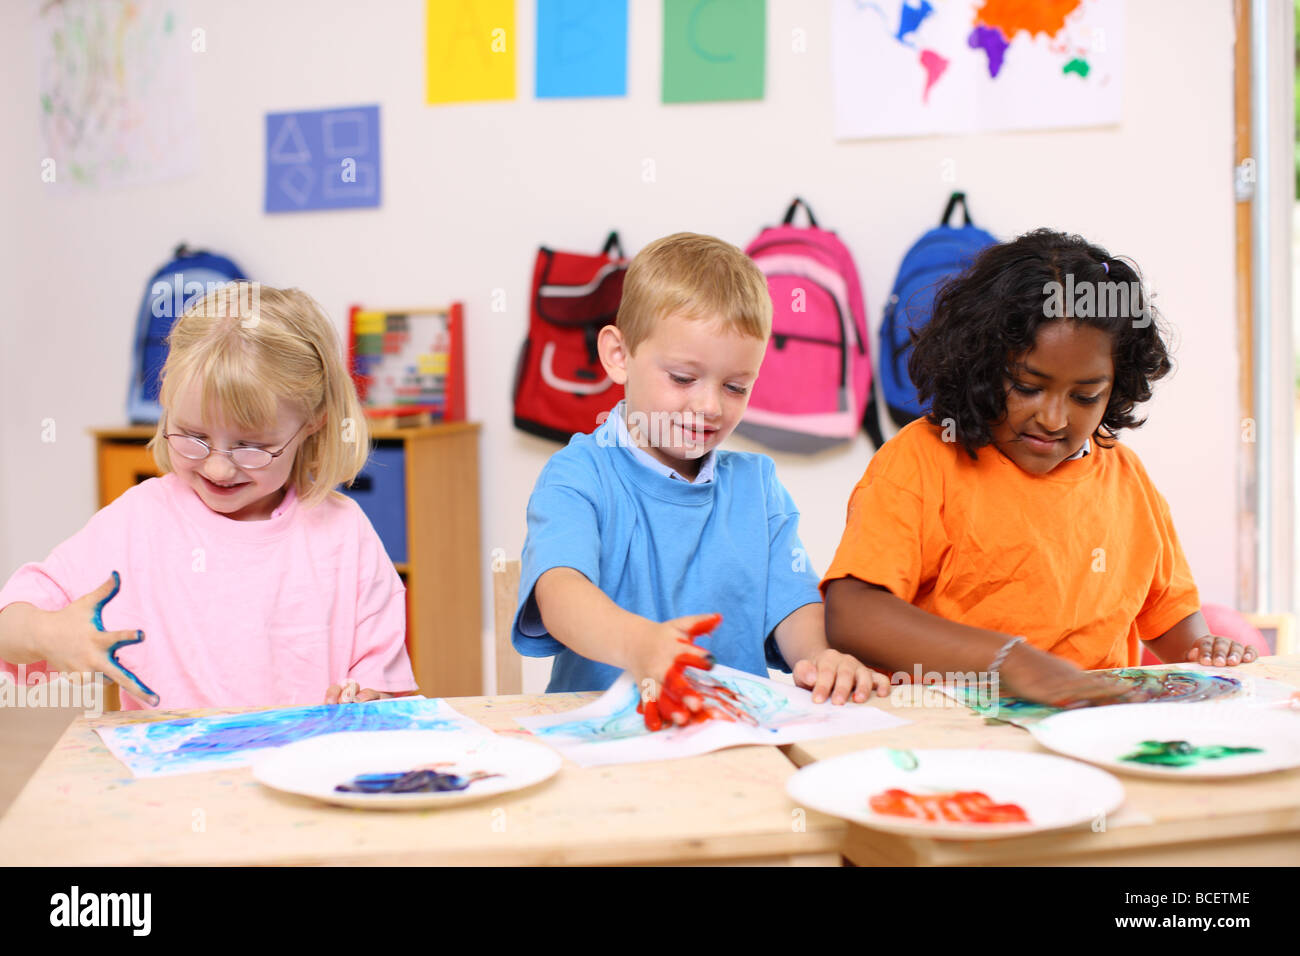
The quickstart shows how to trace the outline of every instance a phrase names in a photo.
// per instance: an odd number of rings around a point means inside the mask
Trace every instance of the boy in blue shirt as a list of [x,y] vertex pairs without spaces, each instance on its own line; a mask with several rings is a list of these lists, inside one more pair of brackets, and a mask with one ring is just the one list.
[[640,686],[664,680],[691,626],[720,611],[723,621],[701,644],[722,664],[765,677],[768,664],[792,672],[797,685],[812,688],[814,700],[841,702],[889,692],[886,678],[827,646],[818,576],[810,567],[798,536],[798,512],[767,456],[718,450],[740,420],[761,365],[770,331],[772,307],[764,275],[738,248],[711,237],[679,232],[650,244],[629,264],[617,324],[601,329],[597,347],[606,372],[627,396],[591,434],[577,434],[546,465],[529,500],[518,609],[511,640],[525,656],[556,656],[547,692],[605,690],[627,669]]

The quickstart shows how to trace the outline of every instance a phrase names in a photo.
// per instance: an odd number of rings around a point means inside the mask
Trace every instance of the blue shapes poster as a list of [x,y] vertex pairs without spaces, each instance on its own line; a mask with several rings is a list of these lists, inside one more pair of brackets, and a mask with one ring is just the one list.
[[540,98],[625,96],[627,84],[628,9],[626,0],[537,0],[535,97]]
[[378,207],[381,203],[381,150],[379,105],[372,105],[313,111],[268,113],[266,117],[265,211],[269,213],[368,207]]

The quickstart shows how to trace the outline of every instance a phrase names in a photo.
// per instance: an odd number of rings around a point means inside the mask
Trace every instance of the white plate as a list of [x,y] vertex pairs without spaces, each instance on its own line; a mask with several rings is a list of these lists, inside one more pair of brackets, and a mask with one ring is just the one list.
[[[1121,772],[1143,776],[1202,780],[1265,773],[1300,767],[1300,714],[1255,706],[1245,701],[1234,704],[1219,701],[1200,703],[1148,703],[1089,708],[1055,714],[1029,728],[1039,743],[1051,750]],[[1180,767],[1121,760],[1126,755],[1137,752],[1142,742],[1147,741],[1184,741],[1195,747],[1258,747],[1263,752],[1222,756],[1216,759],[1198,759],[1193,765]]]
[[[273,750],[252,764],[254,777],[268,787],[344,806],[380,809],[408,809],[438,807],[472,801],[534,785],[556,774],[563,762],[556,752],[543,746],[497,735],[439,731],[383,731],[331,734],[304,740]],[[438,763],[437,771],[465,776],[477,770],[496,775],[473,781],[464,790],[407,794],[339,792],[336,787],[350,782],[360,774],[406,772]]]
[[[978,840],[1022,835],[1090,823],[1122,805],[1125,795],[1121,783],[1110,774],[1078,762],[1048,755],[1012,751],[969,749],[912,751],[919,765],[911,772],[896,765],[889,748],[874,748],[816,762],[798,771],[787,781],[787,792],[796,803],[879,830],[938,839]],[[868,806],[870,797],[895,787],[919,794],[974,790],[984,792],[996,803],[1015,803],[1024,810],[1030,822],[989,824],[922,821],[876,813]]]

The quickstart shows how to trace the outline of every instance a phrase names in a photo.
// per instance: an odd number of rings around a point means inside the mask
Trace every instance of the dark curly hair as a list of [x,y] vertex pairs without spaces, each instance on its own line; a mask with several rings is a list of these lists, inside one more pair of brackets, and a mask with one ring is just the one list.
[[[1111,446],[1119,429],[1138,427],[1146,420],[1134,417],[1134,407],[1152,397],[1152,384],[1171,370],[1164,323],[1149,299],[1134,265],[1079,237],[1040,228],[1011,241],[986,248],[965,272],[946,283],[935,296],[932,318],[919,333],[913,332],[909,371],[928,421],[939,426],[954,422],[956,438],[972,458],[993,440],[991,427],[1005,417],[1010,362],[1033,348],[1039,328],[1064,319],[1108,331],[1113,340],[1114,384],[1102,420],[1093,437],[1100,446]],[[1091,308],[1078,308],[1065,291],[1083,289],[1088,282],[1097,290],[1131,290],[1127,308],[1107,309],[1099,291]]]

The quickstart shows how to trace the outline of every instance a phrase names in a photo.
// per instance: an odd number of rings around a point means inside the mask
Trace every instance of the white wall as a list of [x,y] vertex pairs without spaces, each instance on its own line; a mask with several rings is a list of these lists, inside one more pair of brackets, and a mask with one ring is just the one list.
[[[1269,250],[1268,264],[1269,376],[1269,396],[1272,425],[1268,449],[1271,461],[1267,477],[1271,499],[1267,523],[1270,529],[1265,577],[1269,589],[1257,599],[1260,612],[1291,612],[1295,603],[1297,525],[1295,453],[1300,453],[1300,443],[1294,439],[1297,361],[1295,329],[1289,303],[1293,302],[1295,274],[1291,257],[1293,234],[1291,229],[1296,200],[1293,173],[1296,144],[1293,87],[1296,74],[1295,9],[1291,3],[1269,3],[1264,28],[1267,44],[1264,82],[1268,88],[1267,121],[1256,124],[1255,133],[1266,132],[1266,146],[1257,138],[1251,154],[1268,156],[1258,172],[1268,187],[1257,194],[1257,212],[1266,215]],[[1255,306],[1263,309],[1257,290]]]
[[[518,3],[519,98],[515,102],[433,107],[423,105],[423,4],[416,0],[193,3],[190,20],[207,30],[207,52],[197,56],[201,172],[175,183],[101,193],[55,194],[42,184],[30,5],[3,4],[0,43],[8,81],[0,116],[9,138],[0,154],[7,226],[0,252],[6,290],[0,478],[0,575],[44,554],[88,519],[94,500],[93,448],[84,428],[121,422],[132,327],[144,282],[180,238],[231,254],[257,279],[307,289],[341,322],[348,304],[466,303],[470,417],[482,422],[483,550],[521,551],[527,494],[554,445],[516,432],[510,424],[509,378],[526,323],[526,299],[536,245],[591,250],[616,225],[630,251],[671,230],[702,230],[743,245],[799,192],[855,251],[874,324],[905,247],[934,222],[952,185],[940,177],[949,159],[980,223],[1002,237],[1043,225],[1072,230],[1138,261],[1158,294],[1157,304],[1177,329],[1177,375],[1160,386],[1147,427],[1128,437],[1168,498],[1205,599],[1231,603],[1236,569],[1234,514],[1237,431],[1231,167],[1231,0],[1132,0],[1128,5],[1123,124],[1105,129],[844,143],[832,140],[828,3],[769,0],[767,98],[759,103],[662,105],[659,101],[661,31],[659,3],[631,0],[628,97],[614,100],[539,102],[532,99],[533,3]],[[385,204],[379,210],[268,216],[261,212],[265,112],[376,102],[382,105]],[[867,463],[870,448],[862,438],[851,447],[810,458],[778,457],[779,472],[804,513],[803,539],[820,570],[839,541],[847,495]],[[40,443],[40,421],[56,418],[58,442]],[[792,53],[790,35],[797,26],[807,31],[808,52]],[[508,294],[505,314],[489,311],[497,287]],[[655,182],[641,178],[646,158],[655,163]],[[545,671],[527,670],[531,691]]]

